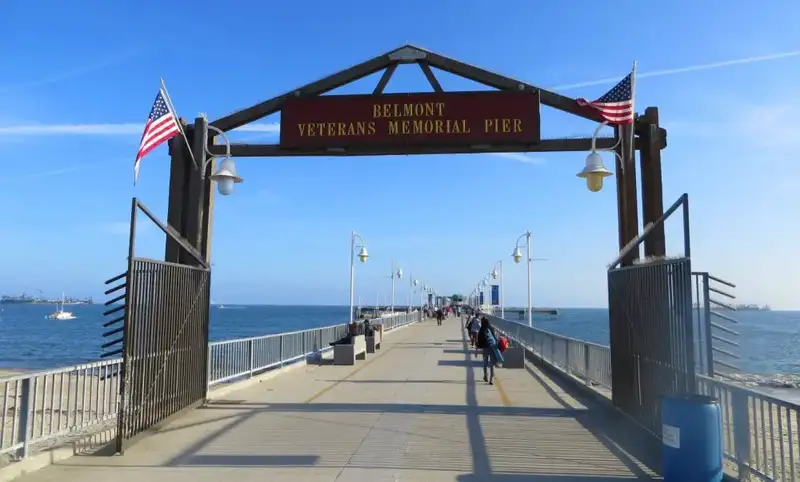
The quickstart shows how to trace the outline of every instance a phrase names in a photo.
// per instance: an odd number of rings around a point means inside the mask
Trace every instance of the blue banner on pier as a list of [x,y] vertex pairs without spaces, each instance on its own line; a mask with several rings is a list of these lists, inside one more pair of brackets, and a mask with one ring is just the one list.
[[481,305],[481,307],[484,303],[484,292],[482,291],[480,291],[479,298],[479,305]]
[[499,301],[499,285],[491,285],[491,305],[493,306],[497,306],[500,304]]
[[427,304],[430,305],[428,306],[433,305],[433,295],[432,293],[428,293],[428,299]]

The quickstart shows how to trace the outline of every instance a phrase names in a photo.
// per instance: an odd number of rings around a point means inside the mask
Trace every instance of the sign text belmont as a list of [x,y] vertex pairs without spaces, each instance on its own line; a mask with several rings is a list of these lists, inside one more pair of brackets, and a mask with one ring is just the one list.
[[347,147],[353,146],[440,145],[535,143],[540,140],[539,96],[534,92],[513,92],[492,91],[488,92],[471,92],[322,96],[287,100],[281,112],[281,132],[280,143],[282,148]]

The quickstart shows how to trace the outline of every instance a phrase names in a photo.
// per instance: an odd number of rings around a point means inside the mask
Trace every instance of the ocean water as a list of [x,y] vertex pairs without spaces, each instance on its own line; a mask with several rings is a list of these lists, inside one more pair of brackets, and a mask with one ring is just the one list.
[[[78,319],[67,321],[46,320],[46,315],[54,310],[53,305],[0,305],[0,368],[27,369],[44,369],[96,360],[101,352],[104,307],[100,305],[73,305],[68,308]],[[758,386],[781,397],[800,401],[800,312],[786,311],[743,311],[733,314],[740,322],[733,328],[741,334],[737,351],[741,358],[736,363],[743,373],[738,377],[743,384]],[[211,340],[220,340],[254,336],[299,330],[342,323],[348,319],[348,306],[297,306],[225,305],[224,309],[213,305],[211,312]],[[608,311],[604,309],[561,309],[557,317],[535,315],[534,324],[539,328],[563,335],[607,345],[609,341]],[[509,314],[507,318],[514,319],[515,314]]]

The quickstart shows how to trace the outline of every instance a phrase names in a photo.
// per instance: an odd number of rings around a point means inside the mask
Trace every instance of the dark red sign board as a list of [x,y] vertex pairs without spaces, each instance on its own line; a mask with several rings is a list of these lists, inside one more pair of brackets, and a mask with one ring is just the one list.
[[486,92],[467,92],[324,96],[288,99],[281,112],[280,144],[282,148],[302,148],[374,146],[423,145],[465,145],[535,143],[540,140],[540,117],[538,92],[515,92],[490,91]]

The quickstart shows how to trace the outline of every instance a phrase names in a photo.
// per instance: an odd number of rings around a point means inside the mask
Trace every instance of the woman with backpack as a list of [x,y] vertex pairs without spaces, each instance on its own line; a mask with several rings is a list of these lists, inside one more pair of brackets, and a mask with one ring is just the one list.
[[476,338],[476,347],[482,350],[484,364],[483,362],[484,381],[493,386],[494,370],[494,366],[504,362],[501,352],[499,352],[496,334],[488,319],[484,316],[481,320],[481,326]]

